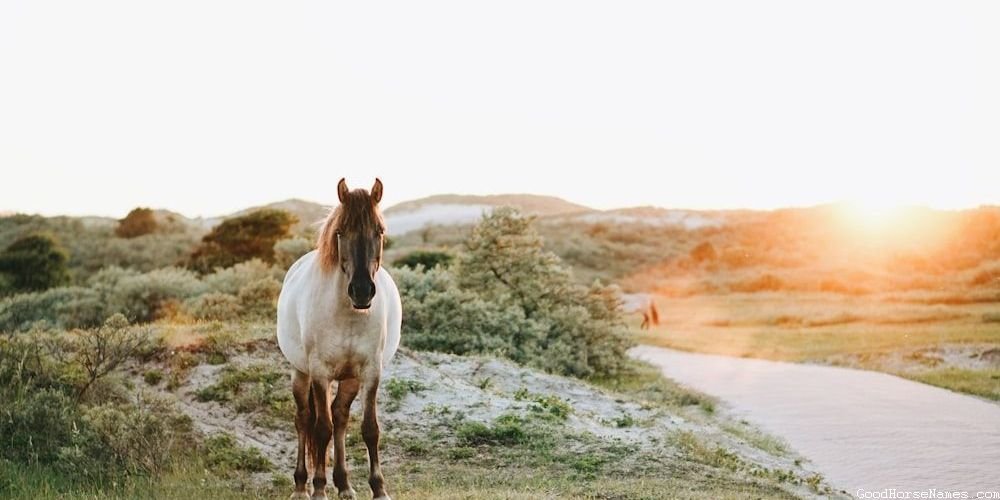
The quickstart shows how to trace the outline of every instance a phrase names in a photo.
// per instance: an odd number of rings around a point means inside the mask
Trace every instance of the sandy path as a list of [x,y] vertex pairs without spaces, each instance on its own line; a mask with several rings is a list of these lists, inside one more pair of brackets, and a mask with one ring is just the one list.
[[936,489],[970,491],[974,497],[976,491],[1000,491],[1000,405],[880,373],[848,369],[689,353],[641,345],[630,352],[633,357],[651,362],[662,368],[664,375],[683,384],[724,400],[736,413],[771,433],[782,437],[795,449],[810,459],[833,485],[854,495],[860,487],[870,491],[892,488],[910,490]]

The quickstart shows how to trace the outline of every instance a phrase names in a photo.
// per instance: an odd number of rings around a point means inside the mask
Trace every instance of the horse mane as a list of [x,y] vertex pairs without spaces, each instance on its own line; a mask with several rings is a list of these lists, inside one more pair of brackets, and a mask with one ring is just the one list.
[[377,204],[366,189],[356,189],[347,192],[339,206],[332,210],[324,222],[318,235],[317,248],[321,268],[325,273],[335,269],[339,261],[337,238],[336,233],[357,233],[364,234],[373,232],[376,228],[383,231],[385,226],[383,218]]

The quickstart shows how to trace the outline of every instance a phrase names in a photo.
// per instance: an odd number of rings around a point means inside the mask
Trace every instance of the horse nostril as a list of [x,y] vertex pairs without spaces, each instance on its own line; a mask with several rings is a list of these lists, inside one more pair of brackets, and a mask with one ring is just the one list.
[[374,284],[371,285],[371,286],[369,299],[370,298],[372,298],[375,296],[376,292],[376,288]]

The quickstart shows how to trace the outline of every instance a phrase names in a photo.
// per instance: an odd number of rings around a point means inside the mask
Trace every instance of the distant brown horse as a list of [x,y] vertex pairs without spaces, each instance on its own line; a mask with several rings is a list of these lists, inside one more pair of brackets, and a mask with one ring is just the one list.
[[659,315],[654,300],[650,299],[645,310],[642,310],[643,320],[640,326],[641,329],[646,330],[653,326],[659,326]]
[[[286,275],[278,303],[278,341],[280,349],[293,367],[293,394],[297,409],[295,421],[298,437],[293,499],[309,498],[306,481],[312,476],[312,499],[326,499],[328,449],[332,436],[334,447],[333,481],[341,499],[355,499],[355,490],[351,487],[346,466],[345,438],[352,401],[360,392],[364,402],[362,432],[369,456],[369,484],[376,500],[388,500],[378,452],[380,430],[377,418],[377,393],[383,368],[391,359],[400,343],[401,303],[396,285],[381,265],[385,226],[378,207],[382,194],[382,183],[377,178],[370,193],[362,189],[350,191],[342,178],[337,188],[340,205],[331,213],[320,232],[317,250],[310,252],[293,264]],[[332,402],[332,385],[337,388]]]

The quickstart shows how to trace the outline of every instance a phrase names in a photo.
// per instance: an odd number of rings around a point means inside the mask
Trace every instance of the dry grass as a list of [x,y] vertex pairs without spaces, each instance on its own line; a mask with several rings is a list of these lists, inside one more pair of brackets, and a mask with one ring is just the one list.
[[906,294],[855,296],[837,294],[776,292],[772,293],[709,295],[683,298],[657,297],[657,305],[663,320],[661,326],[640,334],[639,341],[682,350],[787,361],[839,364],[887,372],[958,391],[1000,400],[1000,367],[969,359],[969,366],[957,365],[969,356],[944,356],[940,362],[928,363],[926,357],[955,350],[982,351],[1000,346],[1000,323],[984,320],[997,312],[998,304],[974,302],[948,305],[921,303],[918,299],[927,295],[922,291]]

